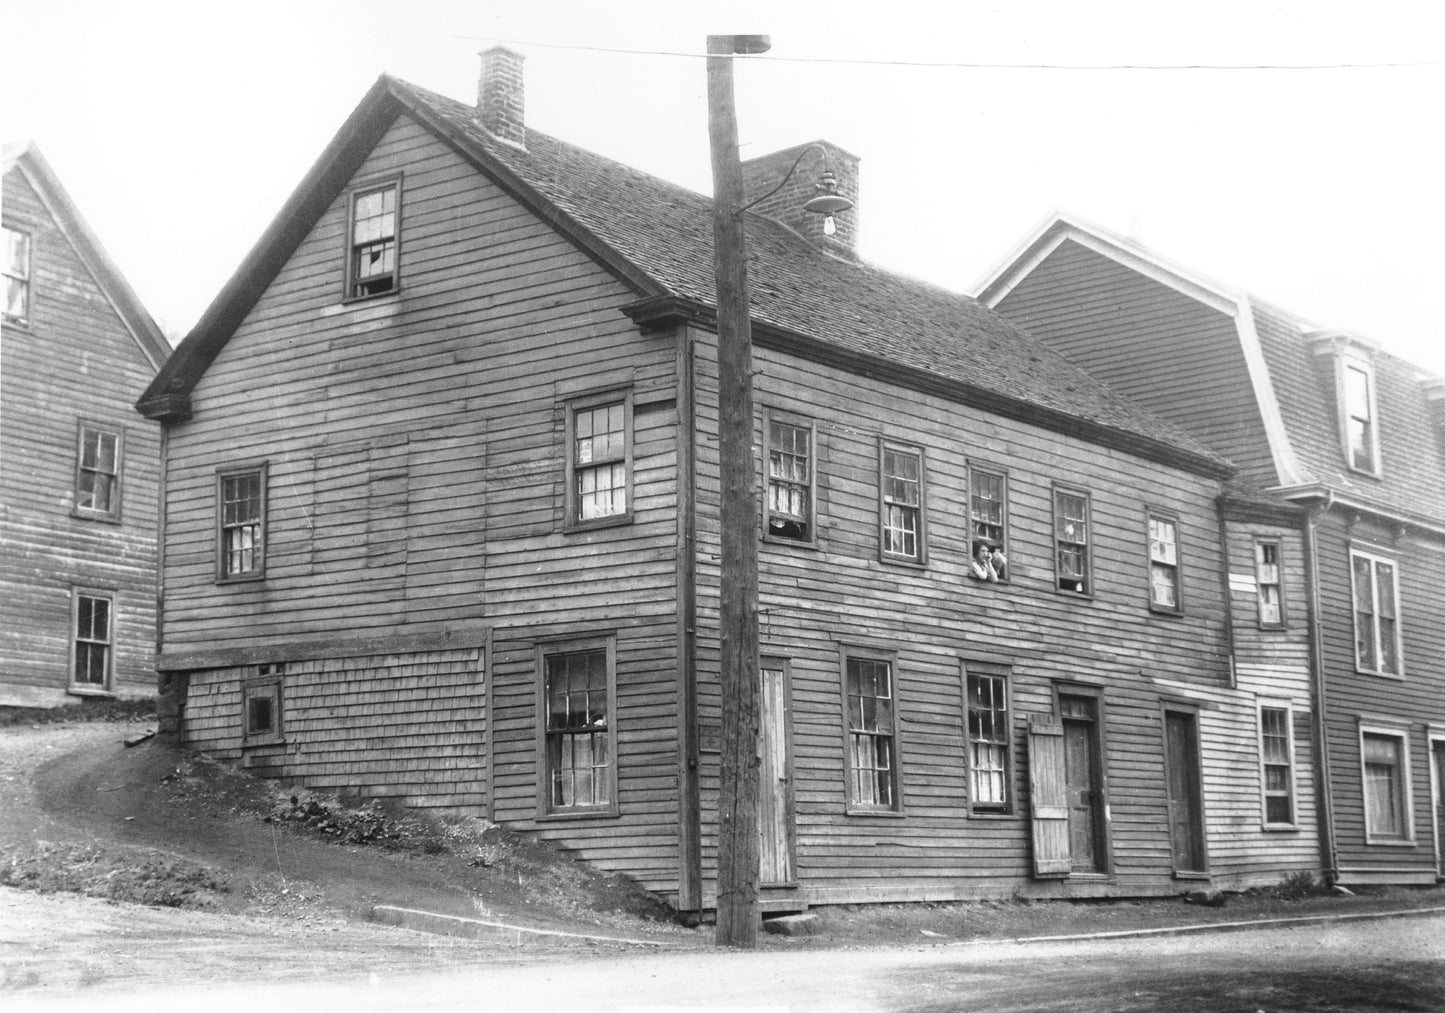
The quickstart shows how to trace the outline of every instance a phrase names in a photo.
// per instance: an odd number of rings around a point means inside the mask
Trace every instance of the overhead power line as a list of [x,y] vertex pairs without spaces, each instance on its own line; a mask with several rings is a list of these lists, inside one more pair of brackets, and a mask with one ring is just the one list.
[[[1316,71],[1370,69],[1413,69],[1445,66],[1445,61],[1306,63],[1250,63],[1228,64],[1196,63],[1079,63],[1075,64],[869,59],[781,56],[770,54],[729,54],[732,59],[809,64],[832,64],[856,66],[883,66],[929,68],[1008,70],[1109,71],[1132,70],[1157,71]],[[468,41],[539,48],[621,55],[706,59],[705,52],[637,49],[505,39],[457,36]]]

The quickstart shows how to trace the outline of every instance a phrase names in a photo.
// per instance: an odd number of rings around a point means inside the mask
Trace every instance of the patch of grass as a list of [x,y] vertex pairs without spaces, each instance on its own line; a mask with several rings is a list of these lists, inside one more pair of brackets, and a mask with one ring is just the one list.
[[136,699],[89,699],[53,708],[0,707],[0,727],[62,723],[89,722],[120,722],[154,720],[156,715],[156,701],[154,696]]
[[90,844],[37,842],[28,848],[16,849],[0,857],[0,885],[44,893],[69,892],[102,899],[155,906],[202,908],[211,906],[216,895],[229,889],[204,866],[169,855],[131,849],[105,850]]

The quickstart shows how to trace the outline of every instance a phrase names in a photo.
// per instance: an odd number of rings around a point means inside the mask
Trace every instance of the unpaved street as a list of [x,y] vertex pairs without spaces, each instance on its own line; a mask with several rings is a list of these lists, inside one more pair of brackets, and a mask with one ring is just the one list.
[[[1192,936],[1076,943],[992,944],[739,954],[707,951],[653,953],[621,948],[544,952],[479,945],[397,930],[337,923],[289,924],[0,891],[0,1007],[9,1010],[208,1010],[253,1009],[634,1011],[707,1010],[870,1011],[1168,1011],[1172,1013],[1445,1010],[1445,918],[1440,915]],[[72,913],[87,930],[66,931]]]

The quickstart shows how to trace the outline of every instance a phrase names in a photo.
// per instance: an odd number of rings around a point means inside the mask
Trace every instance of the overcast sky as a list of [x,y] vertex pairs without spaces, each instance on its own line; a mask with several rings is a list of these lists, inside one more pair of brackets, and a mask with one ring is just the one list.
[[862,254],[872,262],[967,292],[1053,209],[1066,210],[1141,241],[1175,263],[1277,302],[1322,326],[1355,330],[1445,376],[1445,209],[1441,138],[1445,89],[1445,21],[1430,4],[1235,3],[1181,4],[760,3],[725,24],[676,2],[501,3],[449,0],[255,0],[249,3],[51,0],[10,6],[5,14],[0,137],[35,140],[110,252],[174,342],[186,333],[368,87],[385,71],[462,100],[474,100],[479,48],[505,40],[526,55],[527,118],[531,126],[704,192],[710,190],[704,64],[699,55],[708,31],[770,33],[772,52],[737,67],[738,115],[745,158],[823,136],[862,157],[859,220]]

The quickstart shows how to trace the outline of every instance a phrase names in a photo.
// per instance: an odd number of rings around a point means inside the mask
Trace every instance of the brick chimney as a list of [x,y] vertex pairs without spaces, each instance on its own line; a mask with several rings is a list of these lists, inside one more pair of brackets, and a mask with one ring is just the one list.
[[[745,202],[753,200],[777,186],[801,154],[796,172],[780,190],[751,209],[788,225],[820,248],[849,259],[857,259],[859,158],[827,141],[819,141],[799,145],[742,162]],[[854,207],[835,216],[836,234],[825,236],[822,216],[804,211],[803,205],[820,192],[817,185],[826,167],[830,168],[836,178],[838,193],[856,202]],[[826,162],[823,154],[818,148],[827,150]]]
[[523,65],[524,56],[501,45],[480,52],[481,64],[475,120],[481,127],[497,138],[525,148],[526,142]]

